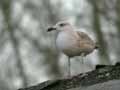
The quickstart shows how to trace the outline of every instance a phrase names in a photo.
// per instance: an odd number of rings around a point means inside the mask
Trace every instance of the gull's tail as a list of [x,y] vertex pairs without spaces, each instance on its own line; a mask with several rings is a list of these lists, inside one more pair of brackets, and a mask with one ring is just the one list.
[[99,43],[97,41],[95,44],[95,49],[99,49],[100,47]]

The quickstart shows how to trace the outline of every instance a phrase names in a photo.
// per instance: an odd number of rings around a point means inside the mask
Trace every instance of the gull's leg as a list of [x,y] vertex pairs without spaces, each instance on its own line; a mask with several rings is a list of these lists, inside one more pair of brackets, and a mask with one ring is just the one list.
[[84,67],[84,52],[83,54],[82,52],[81,57],[83,68],[82,67],[83,70],[83,74],[85,72]]
[[81,56],[83,68],[81,69],[83,69],[83,73],[82,76],[85,76],[87,74],[85,72],[84,61],[85,54],[83,53],[82,52]]
[[68,78],[72,77],[71,76],[71,66],[70,57],[68,57],[68,70],[69,68],[68,73]]
[[82,63],[84,66],[84,54],[81,55]]

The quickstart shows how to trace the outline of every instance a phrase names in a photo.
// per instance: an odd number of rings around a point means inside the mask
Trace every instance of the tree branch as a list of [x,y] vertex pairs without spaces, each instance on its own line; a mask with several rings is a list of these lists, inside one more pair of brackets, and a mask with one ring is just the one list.
[[[66,90],[74,88],[83,87],[89,87],[89,86],[101,83],[106,82],[110,80],[116,80],[120,79],[120,63],[117,63],[117,64],[113,66],[111,65],[97,65],[95,70],[85,73],[88,75],[83,76],[82,74],[76,75],[78,76],[73,76],[72,78],[68,79],[50,80],[49,80],[45,82],[39,84],[35,86],[31,86],[26,88],[17,89],[20,90]],[[83,88],[82,90],[84,90]]]

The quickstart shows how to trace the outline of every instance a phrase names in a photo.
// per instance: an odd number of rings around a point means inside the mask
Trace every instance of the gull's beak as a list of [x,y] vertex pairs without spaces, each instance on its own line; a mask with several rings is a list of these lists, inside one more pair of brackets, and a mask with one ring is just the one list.
[[47,30],[47,32],[54,31],[52,30],[56,30],[56,28],[54,27],[49,27]]

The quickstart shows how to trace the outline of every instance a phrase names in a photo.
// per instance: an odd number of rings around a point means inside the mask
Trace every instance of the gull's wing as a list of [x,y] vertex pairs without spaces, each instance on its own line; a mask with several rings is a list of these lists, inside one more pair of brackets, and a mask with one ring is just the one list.
[[86,33],[78,31],[76,31],[79,36],[79,39],[81,40],[90,41],[88,42],[93,42],[93,41]]
[[85,33],[84,32],[76,31],[79,37],[78,42],[79,40],[79,47],[82,51],[83,50],[84,53],[87,54],[91,52],[95,49],[95,44],[93,40]]

